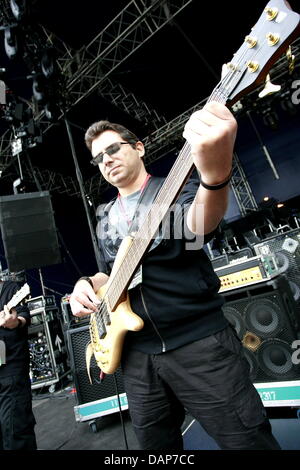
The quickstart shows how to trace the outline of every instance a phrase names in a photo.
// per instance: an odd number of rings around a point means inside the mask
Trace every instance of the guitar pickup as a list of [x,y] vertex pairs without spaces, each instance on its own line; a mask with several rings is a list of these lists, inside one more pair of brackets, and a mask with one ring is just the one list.
[[104,339],[105,335],[106,337],[107,331],[105,327],[105,325],[104,325],[99,328],[98,329],[98,334],[100,339]]

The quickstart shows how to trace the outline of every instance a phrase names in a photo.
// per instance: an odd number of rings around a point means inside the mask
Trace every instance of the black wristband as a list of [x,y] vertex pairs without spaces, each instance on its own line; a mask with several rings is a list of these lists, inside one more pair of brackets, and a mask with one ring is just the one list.
[[209,185],[205,183],[201,180],[201,183],[200,183],[205,189],[210,190],[218,190],[224,188],[230,182],[232,175],[232,170],[228,178],[222,183],[215,185]]
[[86,281],[90,284],[92,288],[94,288],[93,283],[90,277],[84,276],[80,278],[79,278],[77,282],[81,280],[85,280]]

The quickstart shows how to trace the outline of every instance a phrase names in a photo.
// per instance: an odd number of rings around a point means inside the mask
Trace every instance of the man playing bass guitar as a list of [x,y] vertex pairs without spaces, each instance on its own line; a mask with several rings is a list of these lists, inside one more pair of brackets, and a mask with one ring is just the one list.
[[[219,281],[202,246],[211,239],[227,208],[233,150],[237,128],[236,121],[227,107],[213,100],[191,116],[184,129],[184,136],[190,147],[185,159],[191,158],[196,171],[183,182],[183,189],[168,213],[167,220],[151,239],[147,250],[141,252],[141,260],[129,283],[125,282],[127,300],[126,304],[140,319],[138,326],[131,329],[129,316],[128,329],[121,347],[121,364],[132,423],[141,448],[149,450],[172,449],[183,449],[181,429],[186,409],[198,421],[222,449],[280,449],[274,438],[261,400],[249,377],[249,365],[243,354],[243,348],[234,330],[229,324],[222,311],[223,297],[218,293]],[[125,272],[143,242],[142,237],[126,250],[117,267],[113,266],[120,240],[129,234],[134,238],[147,215],[145,209],[160,202],[158,211],[181,177],[181,165],[172,181],[169,177],[163,182],[147,173],[143,159],[145,152],[144,144],[124,126],[100,120],[86,131],[85,141],[92,154],[94,164],[98,165],[102,176],[119,191],[113,203],[99,207],[97,232],[102,263],[101,272],[76,282],[70,301],[73,314],[77,316],[99,313],[101,301],[96,293],[103,285],[108,284],[111,297],[118,288],[119,272]],[[113,325],[108,318],[106,327],[100,324],[99,340],[110,336]],[[114,320],[117,324],[123,315],[121,311]],[[117,305],[125,301],[122,294]],[[103,361],[103,371],[108,361]]]

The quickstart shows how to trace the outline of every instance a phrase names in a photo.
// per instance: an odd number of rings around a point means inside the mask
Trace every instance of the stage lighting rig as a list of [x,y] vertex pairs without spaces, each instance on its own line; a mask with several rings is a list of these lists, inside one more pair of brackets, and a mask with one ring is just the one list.
[[41,60],[40,62],[43,75],[48,79],[55,79],[55,78],[58,74],[58,69],[56,59],[57,61],[57,55],[55,50],[53,47],[49,47],[44,50],[41,55]]
[[268,107],[263,108],[261,112],[263,120],[264,125],[274,130],[277,130],[278,128],[279,122],[279,118],[277,112],[270,106],[266,106]]
[[17,21],[21,21],[26,16],[27,10],[27,4],[26,0],[10,0],[10,6],[12,13]]
[[15,28],[11,26],[4,29],[4,45],[6,53],[9,59],[13,59],[18,55],[19,49],[18,36],[17,38],[16,28]]
[[12,156],[14,156],[18,155],[22,152],[23,148],[22,141],[21,137],[18,137],[14,139],[11,144]]

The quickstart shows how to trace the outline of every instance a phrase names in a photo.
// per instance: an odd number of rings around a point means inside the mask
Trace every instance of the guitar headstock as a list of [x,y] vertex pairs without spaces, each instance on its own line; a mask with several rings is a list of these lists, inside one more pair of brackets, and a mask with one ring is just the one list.
[[234,55],[230,63],[227,65],[228,71],[226,75],[222,80],[221,86],[226,96],[227,104],[232,105],[243,95],[247,93],[264,79],[273,64],[288,47],[288,45],[300,34],[300,15],[292,10],[289,5],[285,0],[271,0],[266,6],[258,21],[246,37],[243,44]]

